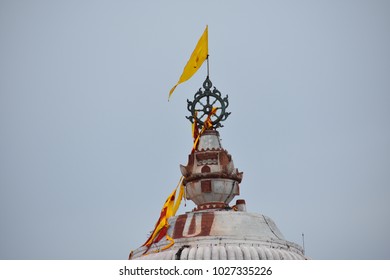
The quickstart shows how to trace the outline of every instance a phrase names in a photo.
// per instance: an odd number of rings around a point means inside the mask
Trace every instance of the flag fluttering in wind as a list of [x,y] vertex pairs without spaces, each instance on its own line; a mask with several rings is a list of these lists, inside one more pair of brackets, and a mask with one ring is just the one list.
[[[184,186],[182,182],[183,176],[180,180],[178,185],[172,193],[167,198],[161,211],[160,216],[151,235],[150,234],[148,240],[142,245],[148,247],[144,254],[148,251],[152,244],[157,243],[165,237],[170,243],[166,246],[160,250],[164,250],[168,248],[174,244],[173,239],[169,236],[167,232],[169,227],[168,219],[176,214],[179,207],[184,194]],[[177,192],[177,188],[179,188],[179,193],[177,197],[176,196]]]
[[179,80],[174,87],[170,90],[169,94],[169,98],[177,86],[178,85],[186,81],[192,77],[201,66],[208,56],[208,26],[206,26],[206,27],[203,34],[199,40],[191,56],[183,70],[183,72]]

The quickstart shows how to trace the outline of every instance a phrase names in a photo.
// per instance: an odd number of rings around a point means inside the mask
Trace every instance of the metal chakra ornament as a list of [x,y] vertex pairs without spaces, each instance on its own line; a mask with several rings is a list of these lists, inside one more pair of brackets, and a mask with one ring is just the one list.
[[[226,110],[229,105],[228,98],[228,94],[224,97],[221,96],[221,92],[215,87],[211,90],[212,86],[212,82],[210,80],[208,75],[203,84],[204,91],[201,88],[195,93],[193,102],[187,99],[187,108],[191,115],[186,117],[188,119],[193,123],[196,122],[199,128],[202,129],[204,125],[207,118],[209,118],[211,122],[212,128],[215,129],[224,126],[220,123],[226,120],[231,113],[226,111]],[[213,108],[215,108],[216,112],[212,114]]]

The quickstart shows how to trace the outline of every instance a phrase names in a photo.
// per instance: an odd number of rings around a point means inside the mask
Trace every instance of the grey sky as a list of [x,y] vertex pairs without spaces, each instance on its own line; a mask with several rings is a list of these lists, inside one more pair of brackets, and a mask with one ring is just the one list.
[[[223,146],[232,154],[236,167],[244,173],[240,198],[246,199],[248,211],[265,214],[273,219],[288,240],[301,244],[301,233],[305,234],[306,254],[315,259],[390,259],[390,124],[390,1],[203,1],[71,1],[0,1],[0,259],[126,259],[130,250],[142,244],[154,225],[163,203],[180,178],[179,164],[185,164],[192,144],[190,123],[186,119],[186,98],[191,99],[206,77],[205,66],[189,81],[179,86],[168,103],[168,92],[175,83],[205,27],[209,26],[210,79],[223,95],[229,94],[231,114],[220,131]],[[190,211],[195,205],[188,201],[179,211]]]

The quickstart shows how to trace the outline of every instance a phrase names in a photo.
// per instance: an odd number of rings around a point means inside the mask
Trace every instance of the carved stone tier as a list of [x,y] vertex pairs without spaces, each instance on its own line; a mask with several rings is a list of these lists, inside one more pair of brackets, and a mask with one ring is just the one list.
[[238,171],[234,166],[232,158],[228,152],[222,148],[219,137],[218,131],[214,130],[206,130],[200,137],[197,149],[189,155],[187,166],[179,166],[184,177],[184,184],[186,188],[186,197],[194,202],[198,206],[197,210],[224,208],[229,207],[229,204],[234,197],[239,194],[239,184],[242,179],[243,173]]

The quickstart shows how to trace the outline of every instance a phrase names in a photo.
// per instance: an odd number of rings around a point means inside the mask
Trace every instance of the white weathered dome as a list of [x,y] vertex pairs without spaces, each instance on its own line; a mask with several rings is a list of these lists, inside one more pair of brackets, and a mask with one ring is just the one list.
[[264,215],[230,210],[228,211],[204,211],[192,212],[173,217],[169,221],[170,227],[167,234],[175,240],[174,246],[166,250],[160,251],[168,243],[165,239],[154,245],[144,254],[147,248],[142,247],[133,252],[131,259],[202,260],[221,260],[225,259],[230,260],[281,260],[285,259],[296,260],[302,260],[306,258],[301,247],[294,243],[285,240],[283,236],[272,220]]

